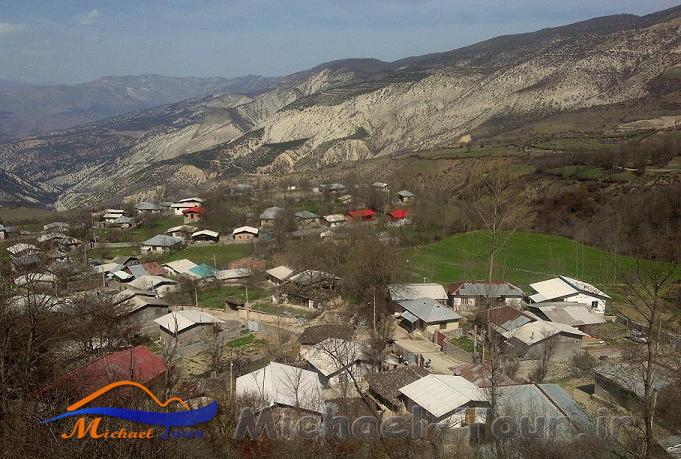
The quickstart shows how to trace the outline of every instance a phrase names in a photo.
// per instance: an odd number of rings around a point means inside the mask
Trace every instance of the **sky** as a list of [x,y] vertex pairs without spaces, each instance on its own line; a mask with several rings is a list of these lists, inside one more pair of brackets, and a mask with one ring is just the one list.
[[499,35],[525,32],[566,24],[599,16],[624,13],[645,14],[678,5],[681,0],[443,0],[72,0],[2,0],[0,11],[0,79],[33,83],[72,83],[88,81],[107,75],[132,75],[150,73],[178,76],[233,77],[250,74],[273,76],[290,74],[331,60],[353,57],[373,57],[388,61],[410,56],[453,49]]

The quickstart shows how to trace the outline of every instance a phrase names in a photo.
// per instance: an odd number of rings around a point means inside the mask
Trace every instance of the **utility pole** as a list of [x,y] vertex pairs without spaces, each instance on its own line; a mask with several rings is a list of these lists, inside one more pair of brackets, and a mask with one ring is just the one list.
[[248,305],[248,286],[249,285],[245,284],[245,305]]
[[195,285],[194,290],[195,302],[195,306],[198,307],[198,295],[197,288]]
[[213,266],[217,269],[216,259],[216,255],[214,253],[213,255]]
[[376,331],[376,298],[375,287],[373,290],[373,328],[374,334]]

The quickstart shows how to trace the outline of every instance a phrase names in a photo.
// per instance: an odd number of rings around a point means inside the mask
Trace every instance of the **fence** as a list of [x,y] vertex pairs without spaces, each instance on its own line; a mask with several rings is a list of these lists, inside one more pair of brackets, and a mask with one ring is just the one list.
[[[675,334],[661,329],[652,331],[655,336],[659,336],[660,342],[674,346],[676,350],[681,350],[681,335]],[[647,326],[637,323],[626,317],[618,314],[616,317],[616,322],[625,325],[630,330],[636,330],[648,336],[652,336]]]

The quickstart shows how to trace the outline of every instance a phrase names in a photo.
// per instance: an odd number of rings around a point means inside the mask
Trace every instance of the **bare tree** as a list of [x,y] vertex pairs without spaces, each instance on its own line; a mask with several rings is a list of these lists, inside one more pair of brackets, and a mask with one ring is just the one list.
[[627,299],[632,307],[643,320],[643,324],[648,334],[642,354],[635,357],[640,363],[642,370],[640,377],[643,387],[642,419],[644,426],[644,440],[642,457],[647,458],[651,457],[655,441],[654,420],[657,397],[655,385],[656,375],[661,358],[660,347],[660,340],[665,314],[671,312],[673,308],[679,309],[679,304],[674,305],[667,301],[678,265],[676,260],[669,263],[665,263],[652,260],[639,260],[627,283]]

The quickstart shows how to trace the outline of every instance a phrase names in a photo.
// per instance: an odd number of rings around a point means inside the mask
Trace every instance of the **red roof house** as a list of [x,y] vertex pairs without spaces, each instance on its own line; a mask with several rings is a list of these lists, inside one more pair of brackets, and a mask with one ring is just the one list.
[[68,373],[59,379],[57,385],[75,390],[84,394],[94,391],[112,382],[123,380],[131,380],[149,386],[159,379],[166,372],[163,358],[153,353],[146,346],[138,346],[133,348],[109,354],[98,358]]
[[183,215],[184,215],[184,219],[185,223],[193,221],[200,221],[200,216],[204,211],[203,207],[197,206],[181,210]]
[[410,212],[406,209],[393,209],[393,210],[389,212],[389,216],[394,220],[400,220],[404,219],[408,217]]
[[350,220],[355,221],[373,221],[376,214],[374,210],[366,208],[361,209],[353,210],[348,212]]

